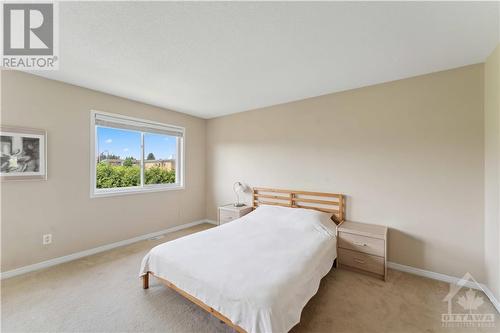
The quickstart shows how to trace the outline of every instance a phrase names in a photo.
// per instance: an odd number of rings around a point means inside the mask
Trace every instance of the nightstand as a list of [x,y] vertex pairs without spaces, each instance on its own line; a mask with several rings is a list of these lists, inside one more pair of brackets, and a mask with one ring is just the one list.
[[252,211],[253,208],[248,206],[236,207],[232,204],[222,206],[218,207],[218,224],[221,225],[225,223],[227,223],[239,218],[247,214]]
[[339,267],[346,268],[378,277],[385,281],[387,276],[387,227],[384,226],[345,221],[337,227],[338,240],[337,241],[337,251]]

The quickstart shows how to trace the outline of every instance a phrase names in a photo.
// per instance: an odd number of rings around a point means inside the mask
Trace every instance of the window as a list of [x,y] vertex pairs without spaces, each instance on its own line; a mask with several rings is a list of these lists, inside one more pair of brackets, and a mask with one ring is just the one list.
[[91,197],[116,195],[132,193],[178,189],[183,189],[183,152],[184,128],[112,114],[97,112],[91,112],[91,125],[93,141],[91,145]]

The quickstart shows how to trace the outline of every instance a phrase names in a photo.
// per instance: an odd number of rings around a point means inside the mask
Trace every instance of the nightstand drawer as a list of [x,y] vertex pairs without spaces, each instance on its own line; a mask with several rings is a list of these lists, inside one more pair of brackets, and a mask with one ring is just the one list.
[[382,239],[373,238],[344,232],[339,232],[338,246],[341,248],[348,249],[365,253],[379,256],[383,257],[385,254],[385,241]]
[[218,224],[221,225],[232,221],[238,219],[243,216],[251,212],[252,211],[252,207],[246,206],[236,207],[231,204],[227,204],[229,205],[220,206],[218,209]]
[[239,218],[239,216],[238,212],[230,211],[221,209],[219,212],[219,218],[220,224],[223,224],[234,220],[238,218]]
[[222,224],[230,222],[236,219],[237,219],[237,217],[229,216],[222,216],[221,215],[220,220],[219,224],[223,225]]
[[352,267],[374,273],[380,275],[385,276],[385,262],[384,258],[355,251],[339,248],[339,258],[340,264]]

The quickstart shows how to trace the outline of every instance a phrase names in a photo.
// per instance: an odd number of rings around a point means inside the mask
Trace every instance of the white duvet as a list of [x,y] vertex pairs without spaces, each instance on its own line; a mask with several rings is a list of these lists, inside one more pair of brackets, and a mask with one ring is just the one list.
[[143,259],[140,272],[141,277],[149,271],[167,280],[221,313],[250,333],[287,332],[299,322],[302,309],[313,295],[317,292],[321,278],[329,272],[336,257],[335,225],[330,219],[330,215],[312,210],[274,206],[261,206],[254,211],[237,220],[224,225],[164,243],[153,248]]

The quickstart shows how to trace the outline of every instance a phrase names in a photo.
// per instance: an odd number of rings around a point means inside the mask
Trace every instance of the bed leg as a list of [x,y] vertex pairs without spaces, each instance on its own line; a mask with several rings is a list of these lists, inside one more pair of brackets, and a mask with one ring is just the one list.
[[145,274],[147,275],[142,276],[143,282],[143,289],[148,289],[149,287],[149,273]]

